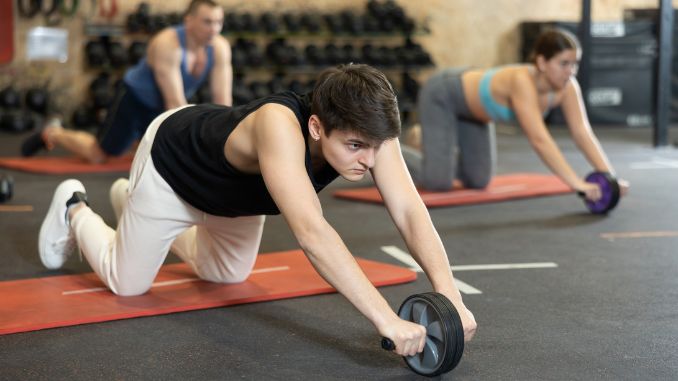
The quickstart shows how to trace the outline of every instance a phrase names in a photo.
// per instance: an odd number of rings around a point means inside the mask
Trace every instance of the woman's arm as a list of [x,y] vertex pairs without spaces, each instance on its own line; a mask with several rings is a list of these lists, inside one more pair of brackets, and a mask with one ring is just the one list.
[[566,160],[556,143],[547,129],[539,108],[538,94],[529,72],[525,71],[516,72],[512,81],[510,99],[518,121],[531,145],[537,154],[549,169],[575,190],[584,192],[589,199],[597,201],[600,197],[600,188],[596,185],[588,183],[579,177]]
[[422,268],[431,282],[434,290],[447,296],[459,312],[465,332],[465,340],[470,340],[475,333],[477,325],[473,316],[464,305],[461,295],[454,281],[448,258],[441,240],[419,195],[410,176],[401,153],[398,139],[393,139],[383,143],[377,155],[372,172],[373,177],[392,218],[413,257]]
[[615,173],[612,167],[590,125],[581,94],[581,90],[574,76],[564,90],[563,98],[561,106],[566,122],[575,143],[595,170]]

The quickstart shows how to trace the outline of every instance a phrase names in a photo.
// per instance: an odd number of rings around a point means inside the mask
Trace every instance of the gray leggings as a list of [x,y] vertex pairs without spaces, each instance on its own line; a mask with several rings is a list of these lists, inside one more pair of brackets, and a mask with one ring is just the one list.
[[485,188],[490,181],[496,165],[496,147],[494,127],[492,123],[486,124],[475,121],[472,117],[465,100],[460,76],[464,69],[446,69],[433,75],[420,91],[418,101],[418,111],[422,135],[422,153],[403,145],[403,154],[409,170],[417,185],[429,190],[442,191],[451,190],[454,178],[460,179],[466,188]]

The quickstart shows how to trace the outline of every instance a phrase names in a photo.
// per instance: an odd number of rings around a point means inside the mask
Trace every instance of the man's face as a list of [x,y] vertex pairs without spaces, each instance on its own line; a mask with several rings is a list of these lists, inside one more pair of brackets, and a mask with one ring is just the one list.
[[188,32],[199,44],[207,44],[217,35],[221,32],[223,26],[224,16],[223,9],[220,7],[211,7],[206,4],[201,4],[193,12],[188,14],[185,19],[185,25]]
[[351,181],[358,181],[362,179],[368,170],[374,166],[377,153],[382,144],[377,142],[371,142],[365,139],[353,132],[338,130],[333,130],[330,136],[323,134],[320,140],[322,152],[325,159],[344,179]]

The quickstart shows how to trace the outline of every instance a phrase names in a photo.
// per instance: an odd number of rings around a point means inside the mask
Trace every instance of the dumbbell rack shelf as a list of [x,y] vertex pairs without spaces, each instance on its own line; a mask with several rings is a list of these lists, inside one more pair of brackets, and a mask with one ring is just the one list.
[[[289,89],[299,92],[311,91],[316,75],[325,68],[345,63],[364,63],[372,65],[385,73],[396,89],[404,124],[415,109],[420,77],[435,68],[429,54],[413,38],[430,34],[426,23],[416,23],[392,0],[367,0],[365,10],[347,9],[334,14],[308,13],[279,13],[263,11],[260,15],[240,12],[226,12],[222,34],[230,42],[233,71],[233,95],[234,105],[242,104],[270,93]],[[136,13],[129,14],[124,25],[86,22],[84,32],[90,39],[104,44],[104,50],[109,56],[111,50],[127,51],[129,56],[121,61],[107,57],[99,62],[88,60],[88,68],[96,74],[109,73],[111,86],[143,53],[143,48],[156,30],[180,22],[180,18],[173,14],[151,13],[150,8],[142,3]],[[205,84],[188,102],[194,103],[211,102],[209,84]],[[296,19],[296,25],[289,19]]]

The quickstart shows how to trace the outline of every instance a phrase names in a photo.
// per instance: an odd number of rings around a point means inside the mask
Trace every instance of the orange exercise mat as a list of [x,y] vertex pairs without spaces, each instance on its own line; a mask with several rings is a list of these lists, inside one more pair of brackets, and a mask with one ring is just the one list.
[[99,164],[91,164],[79,158],[73,157],[47,156],[40,156],[24,158],[22,157],[4,157],[0,158],[0,167],[21,171],[44,174],[55,174],[59,175],[64,174],[94,173],[107,172],[129,172],[132,162],[133,156],[129,155],[126,156],[109,158],[105,163]]
[[[496,202],[517,199],[570,193],[574,191],[556,176],[532,173],[514,173],[516,174],[499,175],[494,177],[486,189],[468,189],[458,188],[444,192],[435,192],[422,190],[418,191],[426,207],[441,207]],[[377,187],[368,187],[366,188],[338,190],[333,193],[335,197],[349,200],[384,204]]]
[[[219,284],[199,280],[185,263],[164,265],[150,291],[142,296],[122,297],[116,296],[106,288],[94,273],[39,278],[0,282],[0,294],[2,298],[0,305],[0,335],[51,328],[187,311],[336,292],[333,288],[319,276],[301,250],[296,250],[259,255],[252,273],[245,282],[237,284]],[[358,263],[374,286],[394,285],[416,280],[416,273],[401,267],[358,258]]]

